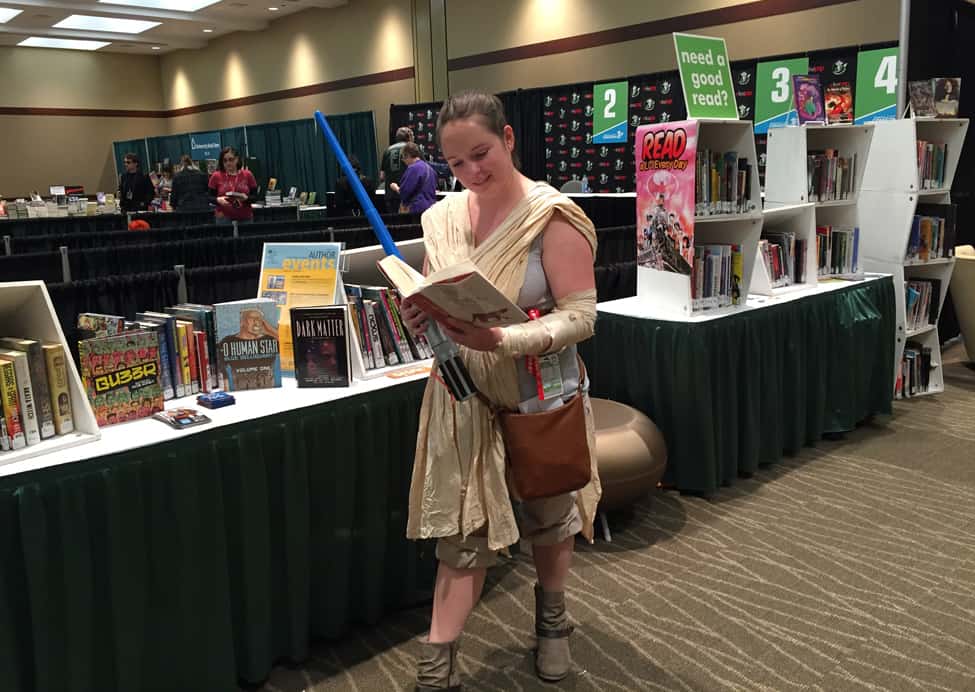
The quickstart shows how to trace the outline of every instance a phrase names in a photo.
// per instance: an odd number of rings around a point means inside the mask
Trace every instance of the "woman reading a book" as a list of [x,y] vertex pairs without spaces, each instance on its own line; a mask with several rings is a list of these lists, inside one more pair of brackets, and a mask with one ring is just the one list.
[[[468,259],[505,295],[525,310],[539,309],[540,319],[509,327],[482,328],[447,317],[438,318],[444,331],[461,347],[461,355],[480,392],[497,406],[529,413],[559,405],[577,390],[580,374],[575,345],[592,335],[596,315],[593,264],[596,240],[593,224],[574,203],[546,184],[533,182],[518,171],[514,157],[514,136],[496,96],[469,92],[450,97],[439,114],[438,134],[445,159],[466,190],[434,205],[422,216],[428,273]],[[601,492],[595,463],[592,413],[588,398],[584,399],[592,481],[579,491],[522,503],[508,493],[504,439],[490,408],[477,398],[455,403],[443,383],[433,377],[428,382],[423,401],[410,498],[408,538],[437,538],[438,569],[430,631],[417,664],[417,689],[459,689],[456,664],[457,640],[482,591],[486,568],[497,562],[497,554],[522,538],[530,542],[539,581],[535,586],[537,648],[535,665],[539,678],[557,682],[570,672],[569,624],[563,595],[577,532],[591,540],[596,506]],[[552,353],[562,392],[539,400],[535,378],[526,368],[526,357]],[[406,300],[402,313],[410,329],[421,334],[429,319],[416,304]]]

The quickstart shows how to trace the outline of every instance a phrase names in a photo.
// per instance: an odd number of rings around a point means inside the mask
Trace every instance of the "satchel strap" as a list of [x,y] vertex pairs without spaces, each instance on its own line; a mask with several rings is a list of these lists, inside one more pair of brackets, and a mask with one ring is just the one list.
[[[586,378],[587,374],[584,362],[576,351],[576,357],[579,368],[579,376],[577,390],[577,394],[581,395],[584,390],[583,384]],[[495,414],[506,409],[497,405],[486,397],[479,389],[476,393],[477,398]]]

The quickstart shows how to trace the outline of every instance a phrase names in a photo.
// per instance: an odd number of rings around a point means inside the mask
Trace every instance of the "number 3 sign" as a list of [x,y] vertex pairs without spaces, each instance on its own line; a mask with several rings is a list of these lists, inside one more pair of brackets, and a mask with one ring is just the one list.
[[809,65],[808,57],[764,62],[759,62],[756,69],[755,112],[755,121],[754,130],[756,134],[765,134],[771,128],[797,124],[798,120],[793,101],[792,86],[792,75],[808,75]]

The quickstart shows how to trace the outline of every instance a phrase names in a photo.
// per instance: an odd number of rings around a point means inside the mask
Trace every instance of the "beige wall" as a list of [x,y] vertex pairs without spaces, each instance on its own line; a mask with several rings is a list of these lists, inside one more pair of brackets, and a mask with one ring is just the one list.
[[[205,50],[179,51],[161,57],[163,103],[168,110],[410,67],[414,61],[412,34],[413,26],[410,0],[351,0],[347,6],[334,9],[312,9],[275,21],[265,32],[237,33],[213,40]],[[333,92],[175,118],[170,121],[170,132],[182,132],[199,127],[230,126],[311,116],[316,107],[327,114],[367,110],[375,112],[379,143],[384,142],[390,103],[412,103],[416,101],[413,80]]]
[[[0,119],[0,147],[5,165],[0,166],[0,194],[6,197],[22,196],[34,189],[46,193],[51,184],[82,184],[87,191],[111,190],[115,186],[112,141],[165,133],[167,125],[163,118],[86,117],[30,115],[2,115]],[[70,108],[144,110],[157,111],[162,108],[159,57],[12,47],[0,47],[0,63],[3,67],[3,87],[0,93],[0,106],[24,108]]]
[[[749,2],[723,2],[716,0],[688,0],[678,5],[634,0],[624,3],[575,0],[495,0],[491,3],[451,2],[447,6],[448,50],[450,59],[628,25]],[[725,38],[731,60],[893,40],[898,39],[898,0],[859,0],[849,3],[720,26],[702,27],[689,32]],[[670,34],[553,55],[450,72],[450,91],[475,88],[498,92],[514,89],[602,79],[676,69],[672,38]]]

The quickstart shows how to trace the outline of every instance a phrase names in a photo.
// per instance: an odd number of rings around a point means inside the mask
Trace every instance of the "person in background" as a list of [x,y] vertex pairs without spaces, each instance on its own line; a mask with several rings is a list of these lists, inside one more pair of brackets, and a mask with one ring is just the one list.
[[169,163],[163,165],[160,174],[150,174],[150,179],[154,186],[154,198],[158,201],[159,209],[166,210],[170,208],[170,199],[173,181],[173,168]]
[[399,127],[396,132],[394,144],[387,148],[381,159],[379,180],[384,186],[386,212],[392,214],[398,213],[400,205],[400,196],[393,186],[398,184],[405,169],[405,164],[402,160],[402,150],[406,144],[413,141],[413,131],[408,127]]
[[249,222],[253,220],[253,202],[258,199],[257,181],[249,170],[240,168],[240,156],[235,148],[227,146],[221,152],[218,168],[210,177],[208,187],[210,201],[216,205],[215,213],[216,223]]
[[[358,200],[353,191],[349,179],[344,174],[336,180],[335,190],[335,216],[360,216],[363,212]],[[356,174],[370,198],[374,201],[376,185],[375,181],[361,172],[361,164],[356,155],[352,154],[348,158]]]
[[154,198],[154,187],[149,177],[140,170],[140,160],[137,154],[130,152],[125,154],[123,158],[124,172],[119,178],[118,188],[120,208],[123,213],[128,212],[146,211]]
[[170,202],[175,210],[181,212],[195,212],[210,211],[210,206],[208,196],[208,177],[194,163],[190,156],[183,154],[180,160],[180,167],[173,180]]
[[437,173],[422,157],[419,147],[413,142],[409,142],[403,147],[402,156],[406,167],[398,184],[391,184],[400,196],[400,213],[408,213],[421,214],[436,202]]

